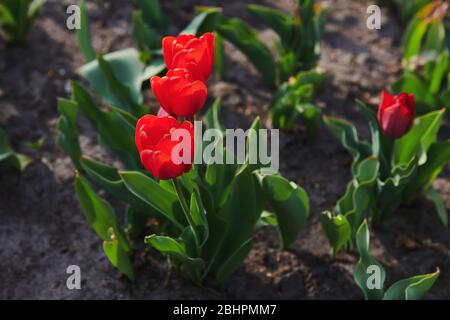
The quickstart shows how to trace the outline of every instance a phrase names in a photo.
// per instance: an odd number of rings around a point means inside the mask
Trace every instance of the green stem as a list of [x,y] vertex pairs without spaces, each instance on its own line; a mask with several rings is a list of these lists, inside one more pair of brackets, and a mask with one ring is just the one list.
[[195,229],[195,224],[191,216],[189,207],[186,201],[184,196],[179,182],[177,178],[173,178],[172,181],[176,192],[185,217],[189,224],[194,236],[197,249],[198,251],[199,243],[199,239]]
[[194,225],[190,215],[190,210],[188,206],[182,191],[181,188],[180,184],[177,178],[173,178],[172,180],[174,188],[176,192],[181,206],[186,219],[188,222],[190,226],[193,226]]

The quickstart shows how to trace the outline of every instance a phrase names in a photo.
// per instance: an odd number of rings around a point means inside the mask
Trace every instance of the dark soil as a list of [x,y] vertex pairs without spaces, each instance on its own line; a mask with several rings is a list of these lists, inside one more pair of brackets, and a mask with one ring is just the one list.
[[[259,299],[362,299],[362,294],[353,281],[353,268],[358,258],[357,254],[341,253],[333,260],[318,220],[322,211],[331,208],[344,191],[350,176],[349,172],[350,158],[325,127],[317,140],[308,140],[301,125],[292,132],[283,133],[281,139],[281,171],[285,176],[302,185],[309,193],[312,211],[309,223],[290,251],[280,251],[277,233],[271,229],[263,229],[255,235],[256,244],[242,267],[222,288],[200,287],[174,273],[169,277],[164,258],[153,252],[145,252],[135,257],[136,283],[130,283],[111,266],[102,252],[101,242],[91,230],[80,211],[73,189],[74,168],[64,153],[55,147],[56,97],[68,97],[68,79],[78,78],[76,70],[83,63],[73,33],[65,29],[66,7],[73,2],[52,0],[46,4],[30,33],[28,47],[10,47],[0,41],[0,124],[7,132],[15,148],[34,157],[34,163],[21,175],[0,163],[0,299],[193,299],[206,298]],[[344,117],[353,121],[364,137],[368,135],[365,121],[355,106],[354,99],[359,98],[376,105],[380,90],[393,82],[401,71],[400,58],[401,27],[388,10],[383,10],[383,24],[380,32],[366,29],[366,8],[372,1],[330,0],[331,9],[324,40],[321,66],[330,75],[316,101],[326,114]],[[372,232],[372,253],[387,269],[387,284],[409,276],[434,271],[438,265],[442,274],[426,298],[433,299],[450,299],[450,234],[438,219],[431,204],[425,200],[420,200],[410,206],[401,208]],[[222,120],[227,127],[248,127],[257,114],[264,119],[274,91],[262,83],[261,78],[241,53],[227,44],[227,72],[224,81],[211,80],[209,84],[210,100],[221,95],[223,102]],[[99,52],[108,52],[132,45],[128,33],[133,8],[125,1],[89,1],[89,11],[95,48]],[[175,33],[192,18],[194,4],[207,4],[211,1],[164,1],[164,9],[171,19]],[[258,27],[261,37],[271,43],[274,34],[251,19],[241,1],[214,1],[214,5],[225,6],[225,14],[240,16]],[[110,161],[111,157],[99,147],[94,132],[82,121],[83,135],[81,141],[85,154]],[[66,288],[66,267],[73,264],[81,266],[83,289],[71,291]],[[443,195],[450,209],[450,168],[446,170],[434,185]],[[44,136],[46,141],[42,150],[34,151],[24,148],[24,142],[35,141]],[[289,10],[290,1],[258,1]],[[149,103],[154,109],[155,100],[149,97]]]

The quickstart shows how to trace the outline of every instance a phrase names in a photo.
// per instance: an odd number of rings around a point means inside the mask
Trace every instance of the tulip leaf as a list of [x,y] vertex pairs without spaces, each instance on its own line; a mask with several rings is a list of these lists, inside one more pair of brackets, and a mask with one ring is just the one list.
[[374,200],[377,196],[376,189],[377,181],[379,174],[380,163],[376,157],[372,156],[360,162],[356,167],[356,173],[347,186],[347,190],[343,197],[339,200],[333,213],[325,212],[322,216],[321,222],[326,235],[333,249],[334,254],[338,253],[342,247],[348,243],[351,244],[350,240],[355,236],[357,229],[363,220],[364,215],[368,210]]
[[276,32],[281,39],[283,43],[290,43],[295,35],[296,27],[296,23],[293,16],[288,15],[283,12],[279,10],[264,6],[255,4],[250,4],[246,7],[256,18],[267,25]]
[[146,50],[148,51],[152,49],[160,48],[161,44],[161,37],[158,31],[152,28],[144,21],[144,17],[142,11],[138,11],[133,13],[132,26],[132,36],[134,40],[137,44],[140,50]]
[[130,134],[130,130],[118,121],[116,114],[112,111],[102,111],[93,98],[86,89],[76,82],[71,82],[72,88],[73,100],[77,102],[79,109],[97,130],[103,144],[112,149],[120,158],[128,168],[140,168],[140,160],[135,146],[134,137]]
[[144,241],[144,243],[152,247],[163,254],[170,256],[174,258],[183,264],[193,279],[199,279],[201,272],[205,266],[203,259],[190,257],[187,253],[185,244],[170,237],[164,236],[159,236],[152,234],[154,235],[147,236]]
[[[215,206],[218,208],[222,207],[229,195],[231,191],[231,183],[236,173],[237,167],[236,163],[230,164],[216,163],[212,163],[207,166],[205,174],[205,181],[213,197]],[[221,138],[219,141],[214,141],[210,143],[218,146],[214,149],[219,152],[219,157],[226,160],[227,154],[233,152],[227,150],[223,146],[223,142]]]
[[351,239],[351,227],[345,216],[341,214],[333,215],[329,212],[324,212],[321,216],[320,221],[325,234],[330,244],[333,249],[333,255],[337,254]]
[[125,215],[125,224],[126,226],[125,231],[127,235],[135,237],[141,235],[147,227],[147,223],[149,219],[149,214],[142,210],[132,206],[128,206]]
[[141,83],[145,82],[143,81],[148,81],[151,77],[159,74],[166,69],[165,61],[161,58],[155,58],[147,65],[142,74],[140,78],[141,78]]
[[425,163],[427,158],[426,154],[431,145],[436,141],[438,132],[442,121],[445,109],[442,109],[437,111],[431,112],[422,116],[418,117],[414,120],[414,124],[410,131],[403,137],[396,141],[394,153],[394,163],[401,164],[409,163],[410,159],[416,155],[419,157],[419,166]]
[[12,147],[9,141],[5,132],[0,128],[0,161],[4,161],[18,170],[23,171],[32,161],[32,159],[22,154],[15,152]]
[[81,151],[78,138],[79,134],[77,126],[78,107],[76,102],[70,100],[62,99],[58,99],[58,111],[60,115],[57,124],[57,136],[56,140],[59,147],[63,149],[64,151],[71,159],[76,168],[79,170],[81,169],[80,162]]
[[219,114],[221,107],[221,99],[222,98],[218,97],[207,111],[204,117],[204,120],[206,125],[208,129],[217,129],[221,131],[225,131],[222,125],[219,120]]
[[45,4],[46,0],[3,0],[0,4],[0,26],[3,30],[6,41],[13,43],[22,45],[25,43],[27,34],[35,18],[41,7]]
[[372,143],[372,150],[373,154],[377,156],[380,160],[381,164],[381,169],[386,171],[389,167],[389,163],[387,159],[390,155],[385,155],[383,151],[382,145],[384,137],[381,133],[378,122],[377,117],[374,111],[370,109],[361,101],[357,99],[357,104],[363,112],[367,120],[368,120],[371,133]]
[[91,35],[89,27],[89,23],[86,5],[86,0],[80,0],[78,5],[80,12],[80,28],[76,30],[77,41],[84,59],[86,63],[90,62],[96,59],[96,54],[93,48],[91,39]]
[[304,226],[309,215],[309,200],[305,191],[300,187],[294,183],[287,180],[279,175],[267,175],[262,178],[262,183],[265,196],[274,212],[277,218],[279,228],[283,241],[283,247],[286,249],[295,241],[300,231]]
[[440,194],[436,191],[430,188],[426,193],[427,198],[431,200],[434,204],[439,217],[443,224],[448,227],[448,213],[446,209],[444,201]]
[[131,192],[127,187],[119,174],[117,169],[95,160],[85,157],[81,157],[81,166],[88,176],[99,186],[105,190],[105,191],[139,210],[145,212],[148,216],[160,218],[163,217],[161,214],[146,202]]
[[435,109],[437,102],[429,90],[425,82],[417,75],[410,71],[405,71],[399,80],[392,85],[393,92],[397,94],[403,92],[408,92],[414,93],[414,97],[416,102],[415,110],[416,108],[416,114],[424,114]]
[[93,229],[100,238],[105,241],[111,241],[110,227],[113,230],[114,236],[118,240],[121,247],[125,252],[129,252],[130,250],[129,246],[124,233],[118,224],[114,210],[108,202],[98,196],[89,184],[87,180],[77,173],[75,180],[75,185],[76,195],[82,211],[88,222]]
[[370,236],[367,221],[364,221],[358,229],[356,236],[356,242],[359,250],[360,258],[354,272],[354,279],[363,292],[366,299],[382,300],[416,300],[421,299],[434,283],[439,275],[439,270],[431,274],[416,276],[396,282],[384,293],[383,287],[386,277],[384,268],[376,259],[371,256],[370,251]]
[[156,181],[145,175],[139,172],[133,171],[121,171],[119,174],[129,191],[142,200],[157,210],[178,227],[179,229],[183,229],[186,223],[181,211],[181,208],[176,194],[168,191],[160,186]]
[[359,251],[360,257],[354,272],[354,279],[363,292],[366,300],[382,300],[384,293],[384,284],[386,277],[383,266],[374,258],[370,254],[370,238],[368,226],[366,221],[364,221],[359,228],[356,234],[356,243]]
[[121,272],[125,274],[133,282],[135,279],[133,267],[129,255],[122,247],[119,241],[114,234],[114,232],[110,229],[111,236],[109,237],[112,239],[103,242],[103,250],[105,254],[113,266],[117,268]]
[[404,42],[404,51],[403,56],[408,59],[420,53],[421,45],[427,29],[428,24],[424,20],[414,19],[408,27],[405,33]]
[[214,70],[216,77],[219,81],[223,79],[224,69],[224,49],[223,40],[219,33],[215,32],[214,35],[215,39],[214,46],[215,53],[214,54]]
[[440,273],[439,268],[436,272],[428,274],[415,276],[407,279],[401,280],[393,284],[386,292],[383,299],[386,300],[419,300],[423,298],[433,285],[439,276]]
[[[212,262],[214,265],[214,270],[216,270],[226,262],[251,236],[261,213],[258,209],[256,189],[256,180],[247,166],[243,166],[233,180],[230,196],[222,209],[217,214],[219,218],[225,222],[226,228],[222,239],[215,248],[209,248],[214,252],[219,252],[214,254],[215,258]],[[214,231],[209,230],[211,235]]]
[[326,123],[336,138],[340,141],[344,148],[348,150],[353,158],[352,172],[355,176],[357,164],[364,159],[372,155],[372,148],[367,142],[359,141],[356,129],[352,124],[344,120],[331,117],[324,117]]
[[257,33],[253,30],[243,21],[237,18],[231,18],[229,19],[223,19],[223,20],[218,27],[218,33],[224,38],[229,41],[241,50],[249,59],[263,76],[266,82],[271,85],[275,84],[275,65],[274,60],[270,51],[265,44],[262,43],[258,38]]
[[449,62],[450,58],[449,53],[448,51],[443,51],[439,56],[433,69],[433,72],[431,77],[431,81],[429,87],[429,91],[433,94],[437,94],[441,87],[443,78],[449,73],[449,67],[450,63]]
[[377,202],[378,206],[373,212],[375,222],[395,211],[405,197],[403,196],[408,185],[415,180],[415,175],[417,171],[417,158],[413,157],[408,164],[396,165],[393,167],[389,177],[384,181],[379,181],[379,190]]
[[128,48],[107,54],[81,67],[79,71],[83,77],[87,79],[91,86],[104,102],[111,105],[118,106],[132,112],[136,116],[140,116],[144,114],[143,109],[140,105],[142,101],[141,89],[142,81],[142,75],[144,71],[144,66],[140,60],[138,51],[132,48]]
[[158,0],[137,0],[136,2],[141,10],[145,23],[150,27],[160,32],[166,31],[168,27],[168,22],[167,18],[164,14]]
[[215,30],[217,24],[220,17],[221,9],[216,7],[200,7],[201,12],[193,18],[189,25],[179,34],[192,34],[198,36],[200,36],[206,32],[211,32]]
[[233,274],[241,265],[248,255],[253,245],[252,239],[249,239],[243,243],[224,263],[217,271],[216,282],[221,283],[227,278]]

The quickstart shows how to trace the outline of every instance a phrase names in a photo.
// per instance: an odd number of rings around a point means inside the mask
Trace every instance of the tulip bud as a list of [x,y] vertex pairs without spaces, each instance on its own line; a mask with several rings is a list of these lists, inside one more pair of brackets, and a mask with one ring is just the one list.
[[415,103],[413,94],[400,93],[399,95],[393,96],[383,90],[380,104],[378,110],[378,122],[383,134],[393,139],[398,139],[407,133],[412,128],[414,117],[414,107]]
[[167,72],[166,76],[162,77],[155,76],[151,78],[151,86],[154,93],[162,108],[169,114],[178,117],[191,117],[202,108],[206,100],[207,94],[207,87],[202,81],[194,80],[189,72],[185,69],[172,69]]
[[183,68],[189,70],[195,80],[207,81],[212,71],[214,60],[214,35],[212,32],[208,32],[199,37],[197,37],[191,34],[180,35],[176,37],[170,36],[164,37],[162,43],[163,52],[165,63],[168,69]]
[[[138,150],[142,164],[148,172],[152,174],[155,178],[165,180],[175,178],[191,170],[194,156],[194,129],[192,123],[188,121],[181,123],[171,116],[163,117],[159,117],[150,114],[140,118],[136,126],[135,139],[136,146]],[[177,161],[173,157],[173,151],[181,143],[188,143],[190,154],[186,154],[189,161],[183,162]],[[172,135],[175,129],[184,129],[189,133],[190,141],[172,141]]]

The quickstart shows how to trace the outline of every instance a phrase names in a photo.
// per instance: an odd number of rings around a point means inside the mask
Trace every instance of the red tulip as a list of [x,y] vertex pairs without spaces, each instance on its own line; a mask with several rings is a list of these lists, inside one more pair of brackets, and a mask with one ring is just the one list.
[[185,69],[172,69],[167,72],[166,76],[162,77],[155,76],[151,78],[151,87],[162,108],[169,114],[178,117],[191,117],[202,108],[206,100],[207,94],[207,88],[204,82],[198,80],[194,80],[189,72]]
[[393,96],[383,90],[380,104],[378,110],[378,122],[384,134],[393,139],[398,139],[407,133],[412,128],[414,117],[414,107],[415,103],[413,94],[400,93],[399,95]]
[[[181,123],[171,116],[163,117],[159,117],[149,114],[140,118],[136,126],[135,141],[140,157],[142,163],[146,170],[150,172],[155,178],[165,180],[175,178],[191,170],[194,154],[194,129],[192,123],[188,121]],[[188,131],[191,140],[187,142],[182,139],[176,139],[176,141],[171,141],[174,136],[175,129],[184,129]],[[182,148],[177,150],[180,152],[177,154],[174,148],[181,143],[189,143],[190,150],[189,161],[178,161],[183,159],[183,151],[188,149]],[[175,157],[181,157],[177,161]]]
[[214,35],[212,32],[208,32],[199,37],[190,34],[180,35],[176,37],[170,36],[164,37],[162,43],[163,52],[165,63],[168,69],[179,68],[185,68],[191,72],[195,80],[199,80],[206,81],[211,74],[214,61]]

